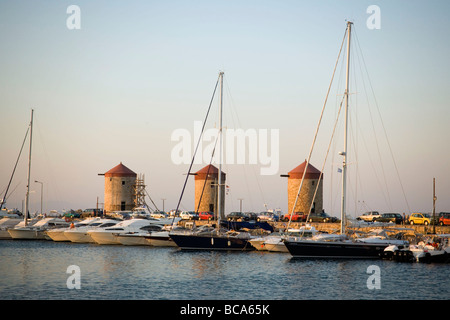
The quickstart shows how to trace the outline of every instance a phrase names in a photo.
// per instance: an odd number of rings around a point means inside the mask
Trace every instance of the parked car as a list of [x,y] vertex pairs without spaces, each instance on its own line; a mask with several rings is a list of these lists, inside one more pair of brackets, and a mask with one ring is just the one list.
[[101,216],[103,215],[103,211],[102,209],[90,208],[91,209],[87,209],[83,210],[83,211],[80,216],[82,218],[92,217]]
[[200,212],[199,215],[199,220],[209,220],[214,218],[214,213],[212,212]]
[[439,219],[439,223],[441,226],[446,225],[450,225],[450,213],[446,212],[442,212],[438,215],[440,215]]
[[298,221],[296,222],[302,221],[306,221],[307,217],[307,215],[302,212],[294,212],[296,213],[292,214],[292,218],[291,219],[291,214],[285,214],[283,218],[283,221]]
[[390,222],[394,223],[399,224],[403,223],[403,218],[401,214],[397,213],[385,213],[381,214],[381,217],[375,218],[376,223],[377,222]]
[[412,225],[416,224],[420,224],[429,225],[431,221],[430,215],[429,214],[421,213],[412,213],[409,219],[409,223]]
[[247,216],[242,212],[231,212],[231,213],[226,216],[228,217],[226,217],[228,221],[248,221],[248,216]]
[[258,221],[279,221],[280,217],[279,215],[272,212],[261,212],[257,217]]
[[376,218],[380,218],[381,216],[379,212],[377,211],[370,211],[362,214],[361,216],[357,217],[357,220],[363,220],[367,222],[373,222]]
[[157,218],[168,218],[168,214],[166,212],[162,211],[155,211],[149,215],[153,218],[159,219]]
[[78,218],[82,217],[80,212],[77,212],[73,210],[69,210],[68,212],[64,213],[63,217],[71,219]]
[[198,218],[198,214],[195,213],[195,211],[184,211],[180,213],[180,218],[184,220],[197,220]]
[[177,216],[175,217],[179,217],[179,215],[180,215],[182,211],[180,210],[177,211],[176,209],[173,209],[168,212],[170,217]]
[[311,213],[309,216],[309,222],[336,222],[339,220],[335,217],[333,217],[324,212],[320,212],[318,213]]
[[248,220],[246,221],[257,221],[258,219],[258,215],[256,213],[252,212],[245,212],[244,214],[247,218]]

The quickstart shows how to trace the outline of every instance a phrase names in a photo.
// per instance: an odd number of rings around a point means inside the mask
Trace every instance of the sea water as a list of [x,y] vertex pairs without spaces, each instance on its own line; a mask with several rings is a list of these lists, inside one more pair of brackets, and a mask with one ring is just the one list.
[[186,251],[171,247],[133,246],[85,244],[66,242],[15,240],[0,240],[0,300],[7,300],[216,300],[381,300],[447,300],[450,296],[450,264],[403,263],[383,260],[302,260],[294,259],[287,253],[273,253],[256,251],[248,252]]

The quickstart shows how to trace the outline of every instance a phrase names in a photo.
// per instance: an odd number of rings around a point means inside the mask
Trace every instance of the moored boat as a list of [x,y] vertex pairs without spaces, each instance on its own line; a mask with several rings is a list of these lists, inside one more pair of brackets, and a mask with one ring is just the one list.
[[433,238],[422,241],[414,245],[404,246],[391,245],[386,248],[383,253],[383,258],[403,262],[413,262],[436,263],[450,263],[450,247],[449,243],[450,239],[450,234],[440,234],[433,237]]
[[254,250],[254,248],[249,241],[251,240],[251,235],[247,232],[242,232],[207,226],[203,226],[193,230],[171,232],[170,236],[179,248],[183,250],[208,250],[245,251]]
[[151,230],[154,226],[149,220],[145,219],[131,219],[120,222],[114,226],[105,228],[89,230],[88,233],[93,240],[98,244],[122,244],[118,241],[117,236],[118,234],[134,232],[142,232],[147,230]]
[[17,225],[16,227],[8,229],[9,233],[13,239],[28,239],[43,240],[47,238],[45,232],[50,229],[54,228],[65,227],[69,226],[69,223],[62,219],[56,218],[45,218],[36,222],[35,224],[22,226]]
[[22,223],[21,227],[22,226],[24,226],[24,223],[22,219],[5,217],[6,218],[1,219],[0,222],[0,239],[12,239],[10,233],[9,235],[8,229],[13,228],[18,225]]
[[96,243],[91,237],[87,231],[92,230],[98,228],[104,228],[111,227],[115,225],[120,222],[120,220],[110,219],[101,219],[84,226],[75,226],[74,228],[70,228],[64,231],[64,236],[70,241],[76,243]]
[[66,226],[62,228],[57,228],[48,230],[45,232],[47,237],[51,240],[58,242],[63,242],[65,241],[70,242],[70,239],[68,239],[65,233],[67,231],[71,229],[87,226],[95,222],[100,220],[102,218],[96,217],[92,218],[88,218],[84,220],[77,222],[71,222],[69,226]]
[[159,225],[150,225],[149,227],[144,230],[146,231],[136,232],[131,232],[121,233],[115,234],[116,240],[123,245],[149,245],[151,244],[147,241],[147,237],[151,235],[152,233],[160,231],[163,228]]
[[147,236],[145,236],[146,239],[149,244],[149,245],[157,247],[177,247],[177,245],[170,236],[168,231],[162,231],[158,232],[154,232]]

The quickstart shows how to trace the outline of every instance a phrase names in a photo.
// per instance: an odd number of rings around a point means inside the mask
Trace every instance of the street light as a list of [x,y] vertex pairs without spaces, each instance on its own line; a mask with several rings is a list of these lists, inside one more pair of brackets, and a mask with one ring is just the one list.
[[41,208],[40,212],[41,211],[40,213],[42,214],[43,209],[42,205],[43,207],[43,182],[42,182],[35,180],[35,183],[40,183],[41,185]]
[[237,199],[240,201],[240,212],[242,212],[242,201],[245,199],[242,198]]

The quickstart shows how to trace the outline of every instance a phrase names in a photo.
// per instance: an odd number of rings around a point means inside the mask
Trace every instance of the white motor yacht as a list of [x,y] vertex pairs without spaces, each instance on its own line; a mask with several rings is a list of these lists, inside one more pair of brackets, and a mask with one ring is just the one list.
[[38,221],[34,225],[27,224],[27,226],[23,226],[17,225],[16,227],[8,229],[9,233],[13,239],[46,239],[45,235],[45,231],[54,228],[58,228],[66,226],[69,226],[69,223],[62,219],[56,218],[45,218]]
[[263,236],[259,237],[253,238],[250,240],[249,241],[252,246],[255,247],[256,250],[261,251],[266,251],[268,250],[265,245],[265,242],[269,240],[270,239],[276,238],[277,239],[281,239],[281,236],[282,234],[278,232],[275,232],[268,235]]
[[5,217],[0,220],[0,239],[12,239],[10,233],[9,235],[8,229],[13,228],[21,223],[23,227],[24,225],[23,219],[17,218],[13,218]]
[[438,241],[434,241],[430,239],[426,241],[422,241],[415,245],[409,247],[417,262],[442,262],[446,263],[450,262],[450,234],[440,234],[435,236],[435,240],[437,239]]
[[112,227],[89,230],[88,233],[95,242],[99,244],[121,244],[117,236],[118,234],[136,232],[144,232],[148,229],[151,229],[154,225],[154,223],[147,219],[131,219],[122,221]]
[[101,219],[102,218],[96,217],[92,218],[88,218],[84,220],[70,223],[70,226],[61,228],[57,228],[49,230],[46,231],[46,234],[49,239],[55,241],[59,242],[66,241],[71,241],[65,236],[65,231],[75,228],[77,228],[87,226]]
[[150,226],[145,226],[140,229],[144,229],[143,230],[139,232],[133,232],[119,233],[115,235],[115,236],[119,243],[123,245],[149,245],[151,244],[147,241],[146,237],[149,236],[155,232],[157,232],[161,231],[162,227],[160,225],[152,224],[148,225]]
[[176,243],[173,240],[170,236],[169,233],[173,228],[173,226],[167,225],[163,227],[161,231],[157,232],[153,232],[149,235],[145,237],[149,245],[157,247],[177,247]]
[[155,232],[145,237],[150,246],[165,247],[177,247],[176,243],[171,238],[169,235],[169,231],[162,231],[158,232]]
[[81,226],[76,226],[73,228],[66,229],[64,232],[64,236],[70,241],[76,243],[95,243],[95,242],[87,231],[99,228],[104,228],[111,227],[122,221],[111,219],[99,219],[87,225]]
[[285,233],[280,235],[274,236],[269,236],[263,244],[266,250],[272,252],[289,252],[283,241],[288,238],[310,238],[316,235],[317,231],[313,226],[308,224],[299,228],[291,228]]

